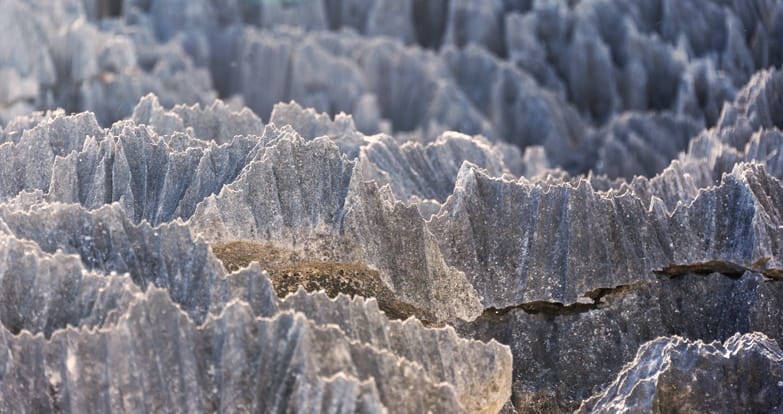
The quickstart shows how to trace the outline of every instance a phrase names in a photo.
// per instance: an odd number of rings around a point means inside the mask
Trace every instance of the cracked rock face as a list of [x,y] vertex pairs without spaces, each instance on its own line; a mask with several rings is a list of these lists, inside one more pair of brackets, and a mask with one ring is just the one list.
[[494,338],[511,346],[514,357],[515,373],[512,400],[520,411],[535,410],[570,412],[579,407],[581,401],[600,392],[610,378],[614,379],[642,345],[657,338],[675,335],[707,341],[725,341],[737,332],[763,332],[773,342],[781,340],[783,332],[779,319],[783,302],[783,287],[758,273],[747,272],[736,278],[717,273],[706,275],[690,274],[674,277],[660,276],[652,280],[596,292],[596,304],[560,306],[539,302],[506,309],[490,309],[476,320],[459,326],[460,333],[484,339]]
[[8,33],[0,39],[0,412],[524,412],[765,412],[781,411],[783,377],[783,131],[783,4],[776,1],[658,0],[654,1],[404,0],[225,1],[221,0],[0,0],[0,22]]

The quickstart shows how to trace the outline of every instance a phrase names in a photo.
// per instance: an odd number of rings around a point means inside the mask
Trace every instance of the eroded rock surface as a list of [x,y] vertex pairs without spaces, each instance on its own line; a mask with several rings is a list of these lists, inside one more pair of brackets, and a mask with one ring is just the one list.
[[663,409],[704,412],[720,412],[729,407],[733,410],[756,412],[775,412],[780,410],[783,403],[781,380],[783,376],[783,353],[776,342],[762,334],[734,335],[723,343],[706,344],[700,341],[692,342],[679,337],[660,338],[643,345],[634,360],[626,367],[606,391],[587,400],[577,412],[649,412]]
[[728,406],[747,411],[780,411],[783,278],[783,5],[776,1],[661,0],[657,1],[403,0],[226,1],[210,0],[0,0],[0,22],[6,30],[0,51],[0,411],[532,412],[654,412],[661,409],[716,412]]

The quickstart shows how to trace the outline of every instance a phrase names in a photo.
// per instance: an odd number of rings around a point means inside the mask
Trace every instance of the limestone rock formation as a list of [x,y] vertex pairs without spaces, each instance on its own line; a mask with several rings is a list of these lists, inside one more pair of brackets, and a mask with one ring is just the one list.
[[783,284],[783,3],[773,0],[576,0],[282,0],[0,0],[0,201],[0,411],[129,412],[574,412],[723,411],[725,406],[747,411],[780,411]]
[[721,344],[706,344],[699,341],[694,343],[679,337],[657,339],[641,346],[633,362],[629,364],[605,392],[586,401],[578,412],[614,412],[653,411],[663,409],[708,412],[719,412],[729,407],[733,410],[759,412],[774,412],[780,410],[783,403],[781,393],[783,373],[783,354],[776,342],[762,334],[736,334]]
[[[177,410],[237,409],[237,398],[246,398],[252,410],[295,405],[302,407],[343,406],[349,411],[362,409],[412,412],[431,410],[496,412],[510,398],[511,358],[508,348],[495,342],[485,343],[459,338],[452,328],[428,329],[415,320],[390,323],[373,300],[338,298],[337,302],[320,295],[301,292],[285,301],[277,299],[269,281],[257,264],[228,275],[202,240],[192,240],[187,225],[173,223],[154,228],[144,223],[135,226],[116,203],[92,212],[75,205],[50,204],[24,211],[5,209],[3,215],[2,311],[0,333],[9,356],[3,360],[1,382],[5,410],[20,406],[73,411],[97,409],[97,396],[109,391],[105,404],[130,410],[163,407],[164,401],[179,401]],[[162,382],[181,385],[154,393],[139,394],[131,401],[119,396],[136,394],[126,385],[129,365],[123,364],[121,354],[142,364],[175,364],[163,376],[137,371],[138,388]],[[260,375],[270,379],[262,399],[241,378]],[[49,356],[36,368],[27,365],[28,352],[34,348]],[[46,384],[48,395],[22,384]],[[184,404],[193,390],[200,390],[201,396]],[[258,371],[244,373],[239,367],[256,366]],[[164,336],[149,329],[166,326]],[[350,404],[346,398],[353,394],[358,402]],[[288,383],[276,372],[292,376]],[[267,331],[268,339],[256,336]],[[249,360],[235,360],[240,354]],[[240,331],[250,336],[236,337]]]
[[781,285],[757,273],[746,272],[738,274],[711,273],[707,275],[691,273],[675,277],[661,276],[651,280],[596,292],[596,303],[565,306],[543,302],[529,303],[512,308],[487,310],[478,320],[460,325],[457,332],[486,340],[492,338],[511,345],[515,369],[512,401],[519,412],[542,410],[550,412],[574,412],[583,400],[601,392],[633,358],[640,346],[661,336],[677,335],[707,341],[725,341],[737,332],[762,332],[774,341],[781,341],[783,332],[779,319],[783,293]]

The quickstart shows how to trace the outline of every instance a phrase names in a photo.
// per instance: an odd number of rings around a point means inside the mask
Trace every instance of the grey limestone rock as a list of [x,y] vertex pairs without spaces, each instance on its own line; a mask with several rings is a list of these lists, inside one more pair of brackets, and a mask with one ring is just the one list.
[[686,150],[691,138],[697,135],[702,126],[697,122],[687,117],[673,117],[669,115],[651,114],[633,114],[621,115],[604,128],[596,132],[595,142],[600,142],[594,172],[612,177],[622,177],[630,180],[637,176],[653,177],[662,170],[681,152]]
[[[39,189],[47,192],[51,183],[51,168],[57,156],[63,157],[78,149],[91,137],[102,136],[103,132],[93,115],[88,113],[68,116],[58,114],[44,118],[34,126],[23,130],[17,129],[10,140],[0,144],[0,152],[4,161],[0,169],[0,198],[7,198],[12,197],[23,190],[32,190]],[[18,142],[13,136],[20,136]]]
[[[320,113],[311,108],[304,108],[292,100],[288,103],[279,103],[275,105],[270,116],[270,123],[281,126],[289,125],[301,136],[306,139],[312,139],[324,136],[328,137],[336,143],[342,153],[352,159],[358,155],[359,148],[367,143],[365,136],[357,130],[352,116],[341,113],[335,115],[333,119],[326,113]],[[377,123],[372,129],[378,129]]]
[[50,255],[44,253],[32,242],[20,240],[6,234],[0,234],[0,249],[3,259],[0,265],[0,294],[2,301],[0,316],[3,331],[16,335],[22,331],[43,334],[49,337],[53,332],[71,326],[81,326],[97,328],[117,320],[128,304],[134,301],[139,291],[126,276],[107,275],[85,270],[78,257],[57,252]]
[[[486,51],[473,45],[461,50],[447,47],[441,53],[457,83],[476,108],[480,109],[491,122],[497,135],[522,148],[532,145],[541,145],[551,150],[550,156],[557,157],[556,163],[570,167],[576,161],[573,156],[589,146],[585,140],[590,137],[584,133],[587,127],[572,108],[557,95],[541,88],[530,75],[517,69],[508,63],[499,61]],[[480,84],[474,81],[481,78]]]
[[[160,136],[151,129],[127,121],[116,124],[108,132],[101,129],[89,113],[66,117],[56,116],[23,133],[18,143],[8,142],[0,147],[9,161],[4,165],[9,171],[2,176],[2,195],[7,200],[22,191],[40,190],[45,193],[47,201],[78,202],[90,208],[97,208],[104,204],[118,201],[134,221],[145,219],[155,224],[181,217],[188,218],[201,200],[235,178],[252,156],[251,150],[263,137],[238,136],[221,146],[192,137],[193,130]],[[26,165],[45,166],[34,169]],[[68,176],[67,180],[51,179]]]
[[264,127],[260,119],[246,107],[235,111],[222,101],[216,100],[208,106],[203,107],[197,104],[192,106],[178,105],[170,110],[165,110],[160,104],[156,95],[147,95],[141,99],[134,109],[131,119],[137,124],[151,126],[159,135],[168,135],[178,132],[185,132],[186,128],[192,128],[192,136],[197,138],[222,144],[228,143],[237,136],[261,135]]
[[[390,121],[394,129],[404,131],[433,128],[438,125],[470,133],[483,133],[493,136],[491,126],[465,98],[461,90],[447,79],[443,62],[433,53],[405,46],[388,38],[377,38],[366,40],[349,31],[336,34],[315,32],[307,33],[288,28],[279,28],[272,30],[227,30],[220,35],[221,54],[220,60],[213,63],[213,72],[220,73],[216,78],[217,88],[224,94],[241,93],[248,105],[264,117],[270,113],[275,102],[292,100],[334,115],[342,111],[361,114],[365,111],[373,114],[376,105],[381,117]],[[318,71],[310,70],[317,65]]]
[[[673,278],[662,277],[600,292],[596,305],[559,306],[543,303],[525,305],[507,309],[490,309],[475,321],[458,327],[458,332],[485,340],[492,338],[511,346],[515,369],[512,401],[518,411],[574,412],[583,400],[593,395],[601,396],[628,363],[632,362],[640,346],[661,336],[678,335],[695,340],[724,341],[736,333],[761,332],[777,341],[781,341],[780,307],[783,296],[780,283],[756,273],[747,272],[730,276],[722,274],[687,274]],[[642,357],[637,360],[639,366],[656,361],[655,357]],[[690,395],[696,400],[703,399],[704,392]],[[722,397],[710,389],[712,400]],[[718,378],[722,370],[710,371]],[[685,388],[685,382],[676,384]]]
[[[211,101],[211,82],[222,97],[238,94],[265,120],[276,102],[293,99],[331,114],[343,111],[360,115],[368,102],[374,102],[395,131],[423,128],[432,136],[448,128],[528,145],[529,138],[519,139],[526,129],[510,114],[503,117],[501,107],[481,116],[486,107],[464,101],[476,89],[491,90],[494,76],[474,76],[468,85],[435,71],[437,82],[433,86],[431,68],[442,65],[444,59],[419,55],[415,44],[431,48],[486,49],[494,65],[506,57],[542,85],[535,87],[504,69],[502,88],[529,97],[520,101],[547,100],[549,91],[562,98],[561,108],[578,108],[585,123],[605,124],[622,110],[661,110],[676,115],[687,115],[710,126],[716,122],[721,106],[757,70],[777,64],[781,55],[776,34],[783,30],[783,8],[771,1],[729,2],[721,6],[705,0],[667,1],[647,5],[634,2],[581,1],[574,5],[523,1],[457,1],[357,2],[327,0],[299,2],[129,1],[122,7],[123,20],[101,25],[95,20],[69,25],[85,17],[104,13],[92,2],[70,2],[31,20],[29,10],[18,11],[20,20],[39,26],[40,50],[50,55],[53,81],[41,87],[32,107],[42,109],[55,103],[73,110],[94,110],[103,125],[128,115],[137,98],[154,90],[167,105]],[[572,172],[583,172],[594,165],[595,159],[578,166],[573,159],[554,160]],[[371,36],[382,33],[400,37],[414,47],[392,46]],[[542,111],[519,104],[512,112],[530,113],[529,123]],[[425,105],[418,107],[407,91],[411,83]],[[690,12],[705,11],[697,23],[688,25]],[[16,102],[5,118],[27,106],[22,102]],[[50,33],[47,26],[67,28],[62,35]],[[46,97],[47,85],[56,82],[51,99]],[[605,78],[605,82],[585,80],[588,74]],[[376,63],[368,56],[393,55]],[[569,133],[570,139],[585,140],[585,135]],[[36,71],[48,65],[34,60]],[[208,66],[212,81],[203,76]],[[407,54],[419,59],[410,63]],[[375,70],[384,65],[391,71]]]
[[[359,298],[350,299],[342,294],[332,300],[322,293],[308,294],[301,290],[281,302],[281,308],[294,310],[304,313],[319,325],[336,324],[350,338],[391,352],[421,365],[434,380],[453,384],[459,400],[469,412],[497,412],[510,396],[511,366],[510,354],[494,341],[487,344],[460,338],[452,328],[427,329],[417,320],[412,318],[405,321],[388,321],[379,310],[375,299],[366,300]],[[454,360],[457,356],[466,362],[459,370],[453,370],[442,362]]]
[[[780,91],[783,86],[783,73],[772,69],[758,72],[739,93],[733,104],[724,110],[717,125],[718,129],[735,128],[744,128],[753,133],[760,128],[781,128],[783,121],[780,117],[780,109],[783,104]],[[743,146],[745,142],[735,140],[747,135],[734,133],[725,135],[734,138],[726,143],[739,147]]]
[[[773,49],[767,41],[776,29],[773,17],[781,5],[765,1],[753,2],[753,6],[736,2],[725,6],[708,1],[666,1],[649,3],[595,1],[580,1],[572,6],[556,2],[535,2],[527,13],[507,13],[505,23],[509,58],[549,88],[568,93],[569,100],[592,120],[603,124],[618,109],[633,110],[654,109],[687,110],[690,115],[714,123],[722,101],[732,97],[735,89],[743,85],[756,70],[773,65],[769,58]],[[692,19],[697,9],[699,18]],[[703,70],[705,63],[710,69]]]
[[457,176],[463,162],[470,162],[486,170],[490,176],[499,176],[510,172],[503,161],[502,150],[481,137],[472,137],[452,132],[445,132],[434,141],[424,145],[413,143],[405,143],[401,145],[390,137],[381,136],[362,147],[357,163],[357,172],[366,181],[372,180],[381,185],[389,184],[397,200],[408,200],[413,197],[443,201],[452,193]]
[[[478,314],[478,303],[463,275],[443,263],[438,247],[415,205],[404,205],[396,199],[390,190],[354,173],[354,163],[341,154],[336,145],[324,136],[307,142],[294,133],[280,139],[266,149],[257,161],[250,163],[235,182],[223,188],[219,194],[209,197],[197,207],[189,225],[209,241],[245,239],[270,242],[319,257],[364,263],[379,270],[385,283],[405,301],[415,305],[437,320],[459,316],[470,319]],[[451,298],[443,291],[448,286],[460,286],[466,297]],[[418,275],[418,282],[411,280],[413,275]],[[389,256],[389,251],[398,252]]]
[[323,0],[325,10],[329,24],[330,30],[338,30],[342,28],[351,28],[363,33],[367,25],[368,15],[376,3],[376,0]]
[[368,15],[365,33],[371,36],[387,36],[394,37],[402,41],[403,43],[410,44],[416,41],[416,32],[413,19],[414,0],[403,0],[399,1],[391,0],[376,0]]
[[468,0],[454,0],[449,2],[447,22],[444,38],[444,43],[451,44],[461,47],[471,43],[479,44],[494,52],[501,55],[505,53],[503,38],[503,27],[502,22],[503,4],[501,0],[484,1]]
[[[201,102],[215,99],[208,72],[195,67],[181,45],[172,43],[164,47],[153,47],[139,52],[133,38],[125,33],[108,32],[85,20],[87,12],[80,1],[28,2],[9,0],[2,5],[9,30],[3,41],[0,63],[6,80],[17,80],[17,84],[6,93],[2,113],[13,113],[20,104],[30,105],[33,109],[52,109],[57,106],[73,111],[92,110],[103,125],[128,116],[137,100],[146,93],[155,92],[168,104]],[[148,66],[138,57],[145,54],[152,56],[154,61]]]
[[[519,412],[688,410],[719,412],[724,405],[779,412],[781,279],[783,99],[783,4],[775,0],[537,1],[523,0],[287,1],[203,0],[0,0],[0,22],[6,30],[0,49],[0,411],[140,411]],[[223,247],[234,242],[254,253],[231,262]]]
[[40,249],[50,255],[58,252],[77,255],[85,269],[102,273],[128,274],[134,283],[143,291],[150,286],[166,289],[172,299],[196,320],[204,320],[210,305],[210,292],[224,273],[222,266],[211,253],[206,243],[192,236],[188,227],[177,223],[167,223],[154,228],[145,222],[134,224],[117,203],[89,212],[79,205],[43,204],[24,211],[19,211],[0,206],[2,220],[14,237],[35,242]]
[[[496,343],[485,344],[458,338],[451,328],[433,331],[414,320],[391,324],[372,301],[339,299],[334,301],[320,294],[311,295],[302,292],[282,302],[275,298],[272,287],[257,265],[226,276],[203,241],[186,242],[190,234],[187,226],[175,223],[152,228],[143,223],[135,226],[115,204],[90,213],[79,206],[51,204],[25,211],[5,211],[2,221],[8,261],[2,268],[15,269],[2,277],[6,308],[2,319],[6,335],[24,330],[17,349],[29,349],[28,332],[40,332],[53,339],[38,344],[45,348],[61,341],[63,335],[72,337],[65,342],[88,341],[76,348],[95,346],[89,332],[76,332],[90,327],[102,327],[100,344],[128,329],[143,329],[148,322],[180,331],[178,353],[188,348],[192,359],[209,358],[192,334],[218,323],[225,330],[221,337],[255,326],[246,318],[226,324],[225,315],[238,306],[242,313],[279,319],[283,309],[292,309],[313,316],[299,319],[317,333],[300,352],[319,363],[318,376],[331,379],[337,374],[360,379],[362,384],[371,381],[373,392],[380,393],[384,406],[396,411],[412,412],[427,409],[463,410],[494,412],[507,400],[511,376],[511,360],[507,349]],[[123,370],[107,370],[103,376],[91,377],[91,364],[113,364],[105,353],[98,353],[98,359],[85,364],[84,372],[69,359],[55,363],[40,374],[40,380],[47,381],[54,366],[68,366],[60,375],[73,376],[81,400],[90,396],[89,384],[109,384],[122,380]],[[6,361],[0,381],[9,400],[31,407],[41,401],[10,383],[13,373],[27,368]],[[166,396],[148,394],[137,403],[155,405],[158,398],[181,400],[185,391],[175,388]],[[153,340],[150,350],[175,357],[164,338]],[[211,376],[212,368],[206,368],[191,385],[210,392],[210,383],[204,384],[202,375]],[[298,393],[283,390],[277,397],[277,404],[290,404]],[[353,363],[334,357],[334,347],[344,346]],[[320,393],[302,395],[300,404],[316,404]],[[170,380],[180,383],[193,380],[175,369]],[[34,216],[48,215],[55,226],[29,226],[42,221]],[[179,312],[188,312],[167,322],[148,320]],[[414,397],[408,387],[414,382],[419,391],[433,395]],[[438,358],[423,352],[436,344],[442,351]],[[141,383],[159,381],[159,377],[142,375]],[[313,386],[320,381],[307,375],[306,386]],[[459,370],[447,366],[473,361]],[[44,253],[32,241],[49,251],[57,249],[56,253]],[[283,330],[280,334],[287,338],[295,333]],[[75,378],[92,378],[82,385]],[[233,384],[241,394],[249,390]],[[131,277],[116,274],[127,269]],[[31,319],[18,319],[18,315],[31,315]],[[68,313],[58,301],[68,304]],[[259,340],[258,344],[269,344],[269,340]],[[33,289],[25,288],[25,283],[32,283]],[[340,329],[328,326],[338,322]],[[233,401],[224,407],[237,407]],[[309,346],[322,350],[313,353]],[[17,262],[22,257],[34,259]],[[15,292],[28,291],[27,296]],[[275,357],[271,361],[285,361]]]
[[0,64],[4,67],[11,67],[20,78],[33,78],[38,85],[50,86],[56,82],[56,76],[54,63],[48,49],[42,46],[47,43],[47,33],[43,22],[36,18],[31,4],[13,0],[4,0],[1,6],[4,11],[2,18],[3,26],[8,29],[8,35],[4,37],[2,52],[0,52]]
[[344,228],[350,250],[362,258],[364,262],[378,269],[385,283],[404,301],[421,309],[420,318],[431,321],[442,321],[458,318],[470,320],[479,315],[482,307],[477,293],[463,272],[447,264],[440,251],[436,237],[427,227],[416,205],[404,203],[396,200],[388,185],[380,188],[373,182],[364,182],[359,178],[352,181],[349,198],[346,202],[346,212]]
[[261,25],[265,27],[271,27],[279,25],[288,25],[301,27],[308,30],[313,30],[326,29],[328,24],[323,2],[321,1],[298,1],[290,2],[271,1],[267,2],[259,2],[261,20],[260,21]]
[[704,343],[700,341],[693,342],[679,337],[660,338],[645,344],[640,348],[635,359],[619,374],[617,379],[603,392],[585,401],[577,412],[649,412],[662,409],[695,412],[722,412],[729,406],[733,410],[759,412],[777,412],[783,404],[781,381],[783,377],[783,355],[776,341],[762,334],[755,333],[742,335],[736,334],[722,343]]
[[[270,319],[254,317],[246,303],[233,302],[218,316],[199,327],[172,304],[164,291],[152,290],[134,303],[113,329],[90,331],[68,329],[55,333],[50,340],[27,334],[12,336],[6,329],[0,330],[4,349],[2,385],[4,410],[16,407],[35,407],[42,410],[90,411],[111,407],[127,411],[171,409],[178,412],[220,410],[272,410],[289,409],[305,411],[331,409],[341,412],[394,410],[412,412],[426,410],[463,411],[450,385],[433,383],[420,367],[369,346],[345,341],[337,328],[313,326],[302,314],[281,313]],[[23,363],[36,355],[41,355],[38,365]],[[154,332],[147,329],[149,324],[167,328]],[[414,388],[400,387],[403,383],[410,383]]]
[[528,302],[544,301],[565,304],[592,302],[589,294],[597,289],[627,284],[651,274],[679,266],[723,262],[742,268],[756,269],[777,277],[781,269],[778,237],[781,218],[778,207],[782,193],[779,181],[754,164],[739,164],[730,174],[724,176],[719,186],[702,191],[688,204],[679,204],[670,212],[659,199],[646,208],[633,193],[595,192],[587,181],[581,180],[574,186],[566,183],[547,186],[490,177],[468,165],[463,167],[454,192],[428,225],[436,236],[447,263],[463,271],[480,294],[485,307],[502,308]]
[[249,163],[234,182],[226,186],[217,194],[209,197],[197,207],[190,225],[208,240],[235,239],[265,240],[293,246],[317,242],[320,237],[329,238],[338,225],[353,169],[353,162],[346,158],[332,141],[324,137],[307,141],[291,130],[260,152],[256,160]]

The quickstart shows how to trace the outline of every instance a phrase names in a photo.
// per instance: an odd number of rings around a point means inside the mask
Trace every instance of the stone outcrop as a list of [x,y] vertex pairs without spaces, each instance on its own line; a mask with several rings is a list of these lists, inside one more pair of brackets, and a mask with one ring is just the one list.
[[225,1],[221,0],[0,0],[0,177],[0,411],[349,412],[656,412],[662,409],[714,413],[730,407],[745,411],[780,411],[783,278],[783,6],[779,1],[658,0],[654,1],[410,0]]

